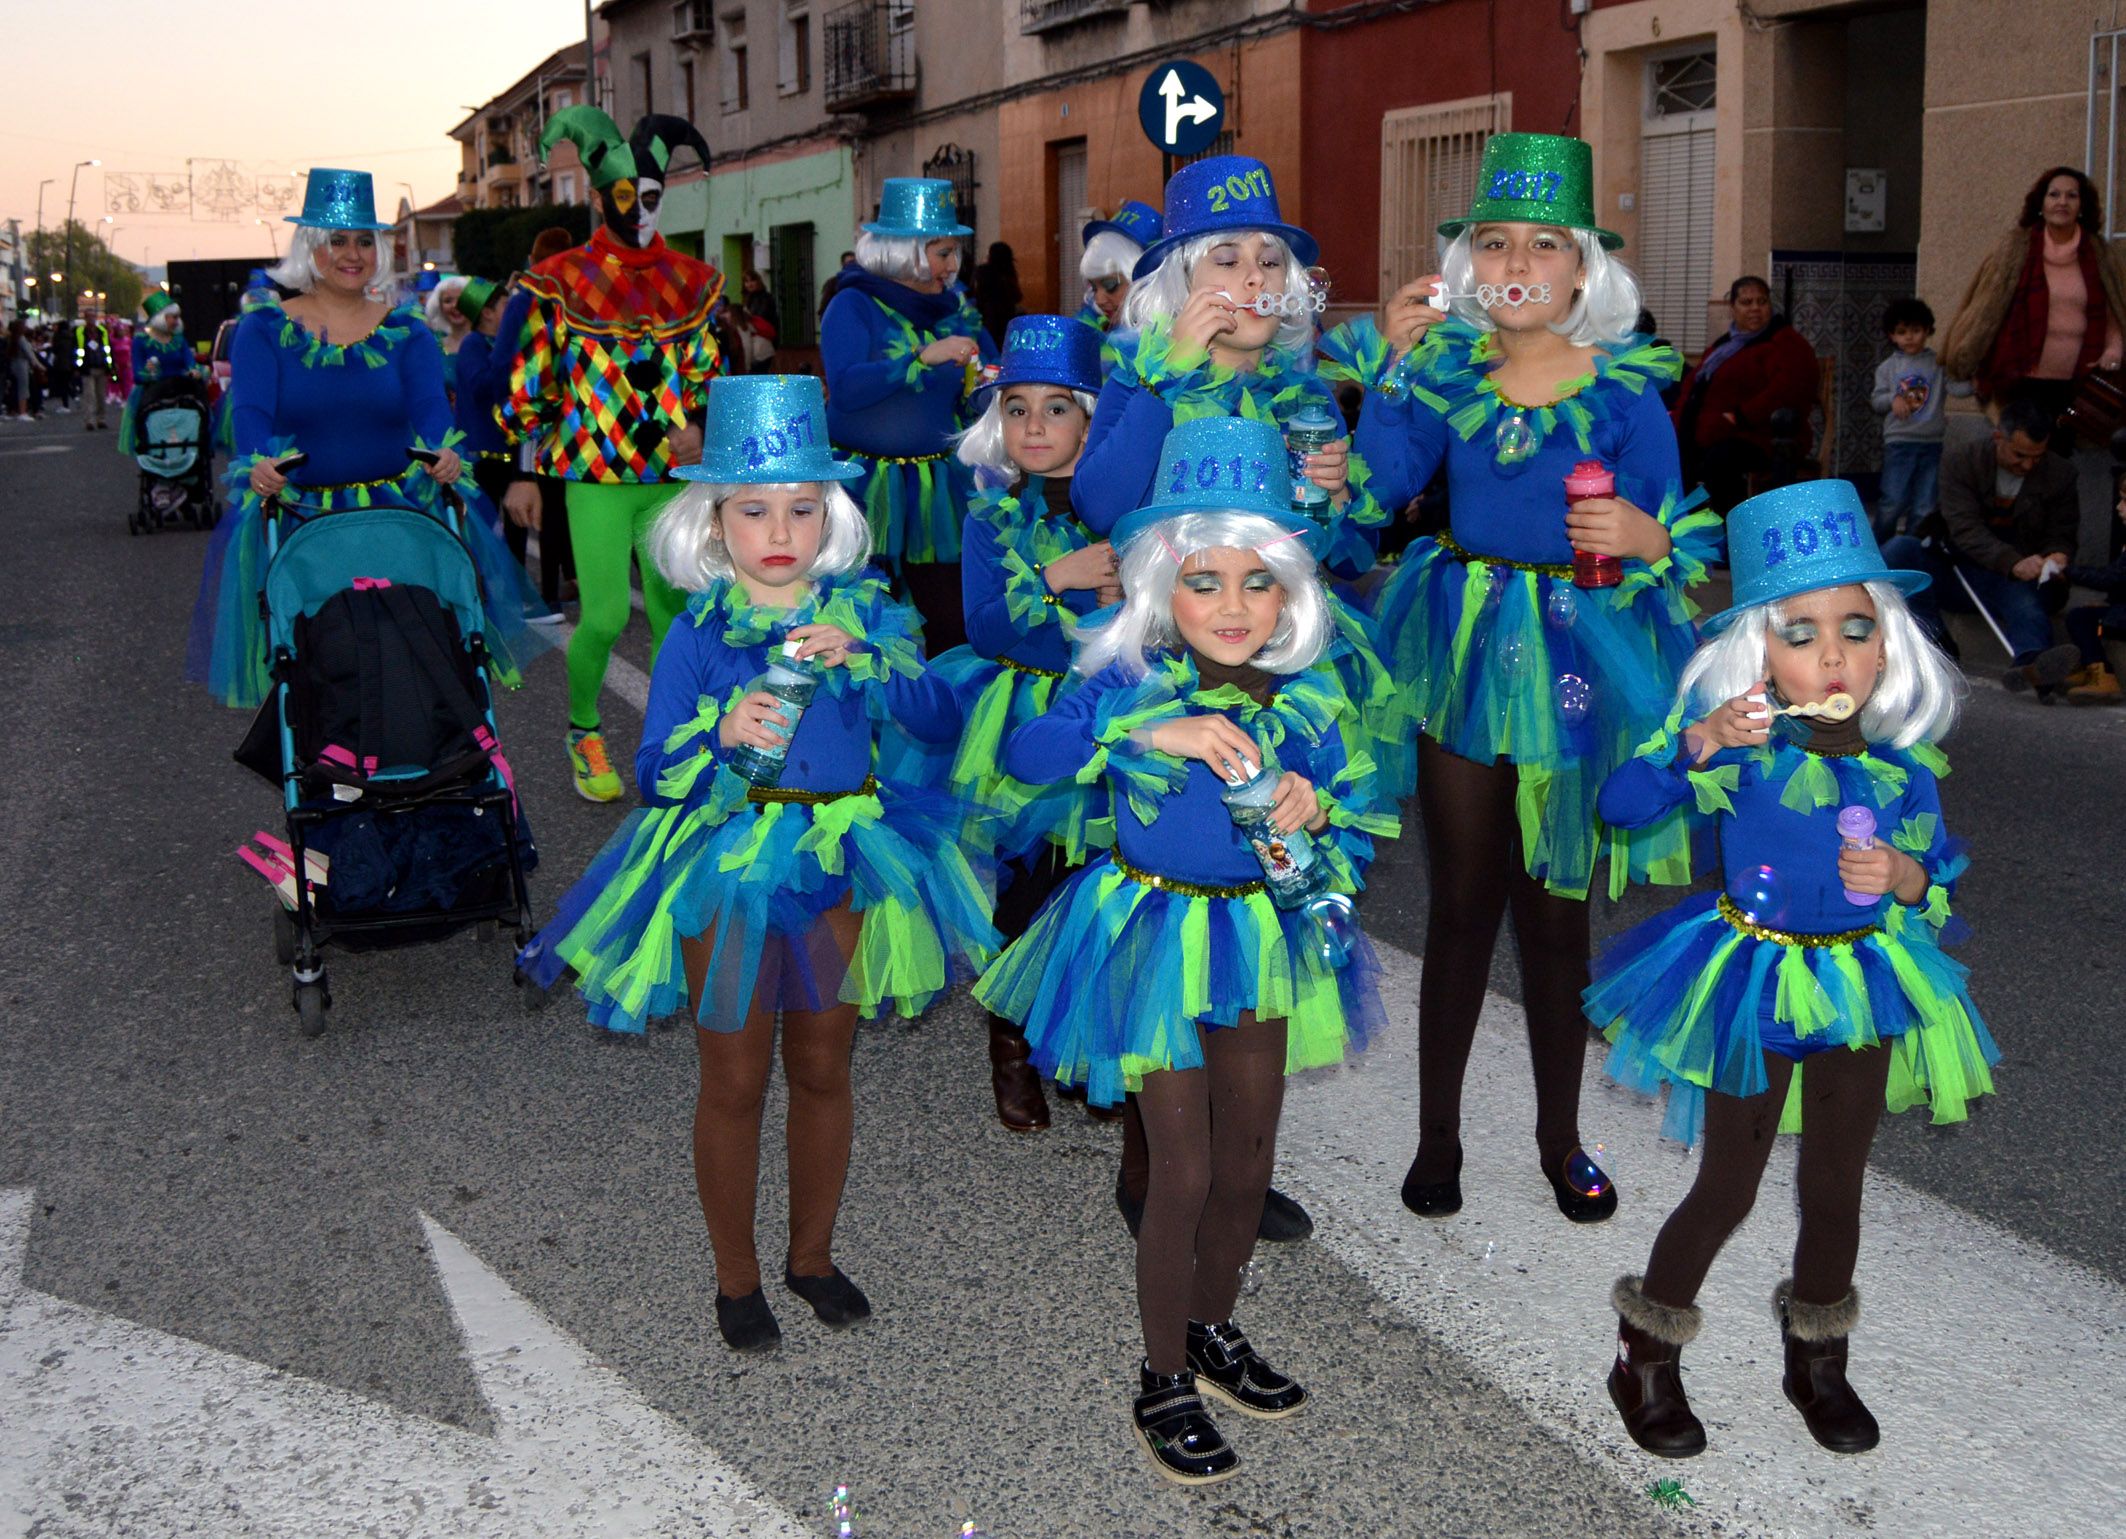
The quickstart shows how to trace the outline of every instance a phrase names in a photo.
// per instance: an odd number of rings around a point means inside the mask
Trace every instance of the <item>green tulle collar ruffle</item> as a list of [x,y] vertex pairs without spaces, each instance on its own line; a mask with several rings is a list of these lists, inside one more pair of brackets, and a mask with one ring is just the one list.
[[351,358],[372,369],[387,366],[392,351],[411,336],[416,326],[425,328],[426,322],[418,309],[410,304],[395,306],[367,337],[350,344],[333,344],[314,333],[277,303],[257,306],[258,311],[279,319],[278,340],[282,348],[296,352],[300,363],[306,368],[341,367]]
[[836,626],[861,644],[850,653],[845,666],[823,670],[823,684],[836,695],[849,685],[878,681],[894,673],[912,676],[922,669],[920,650],[905,607],[892,597],[886,580],[867,569],[862,573],[819,578],[799,604],[787,609],[753,603],[740,580],[721,579],[695,594],[688,603],[686,615],[696,627],[717,627],[726,646],[745,647],[765,643],[797,626],[819,623]]

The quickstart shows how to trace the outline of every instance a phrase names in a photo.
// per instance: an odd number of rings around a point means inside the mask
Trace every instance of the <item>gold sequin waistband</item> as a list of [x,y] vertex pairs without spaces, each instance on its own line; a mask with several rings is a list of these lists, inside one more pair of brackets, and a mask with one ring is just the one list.
[[1845,931],[1813,934],[1788,932],[1761,925],[1748,918],[1726,893],[1722,893],[1718,900],[1718,913],[1735,930],[1753,938],[1778,944],[1818,949],[1852,944],[1881,931],[1879,925],[1869,925]]
[[839,453],[867,460],[876,465],[907,465],[928,463],[946,460],[952,457],[953,451],[949,450],[930,454],[911,456],[896,456],[876,455],[834,444],[834,449]]
[[877,793],[879,784],[875,776],[868,776],[862,785],[854,790],[832,791],[818,791],[793,788],[756,786],[748,789],[747,800],[755,804],[778,803],[796,803],[810,805],[829,803],[853,796],[871,796]]
[[1265,892],[1264,882],[1256,881],[1233,886],[1220,886],[1194,883],[1142,870],[1117,855],[1113,863],[1125,876],[1142,885],[1188,897],[1227,899],[1241,898]]
[[1006,669],[1037,677],[1061,680],[1066,677],[1065,672],[1048,669],[1022,663],[1006,658],[997,658],[997,662]]
[[1439,546],[1460,562],[1476,562],[1570,581],[1574,573],[1570,564],[1529,563],[1496,556],[1472,553],[1460,544],[1447,531],[1442,530],[1435,537]]

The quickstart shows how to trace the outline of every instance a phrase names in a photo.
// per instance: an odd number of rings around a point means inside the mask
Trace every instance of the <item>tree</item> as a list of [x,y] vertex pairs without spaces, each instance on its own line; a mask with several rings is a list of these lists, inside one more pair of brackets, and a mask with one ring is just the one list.
[[[146,286],[139,272],[107,246],[93,228],[73,222],[72,263],[72,288],[77,297],[84,290],[104,293],[106,313],[123,317],[133,315],[142,301]],[[52,281],[49,274],[66,271],[67,247],[65,226],[29,233],[26,243],[28,270],[38,277],[39,303],[50,313],[63,314],[67,311],[65,283]]]
[[523,209],[474,209],[458,216],[453,225],[453,262],[458,273],[500,280],[527,266],[530,250],[540,231],[555,225],[567,229],[576,245],[589,238],[589,210],[581,205],[537,205]]

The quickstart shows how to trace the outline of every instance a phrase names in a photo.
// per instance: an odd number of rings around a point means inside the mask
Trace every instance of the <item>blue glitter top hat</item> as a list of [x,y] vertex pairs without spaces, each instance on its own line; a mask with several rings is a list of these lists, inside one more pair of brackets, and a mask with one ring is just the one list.
[[1821,589],[1873,581],[1890,583],[1908,595],[1927,586],[1932,579],[1924,572],[1886,567],[1870,525],[1868,513],[1855,487],[1845,480],[1827,479],[1791,484],[1745,500],[1729,513],[1727,523],[1730,568],[1733,578],[1733,606],[1700,623],[1707,636],[1726,630],[1743,610]]
[[1000,371],[992,385],[999,390],[1015,385],[1046,384],[1097,395],[1102,387],[1101,361],[1102,335],[1072,317],[1039,314],[1014,317],[1009,323],[1003,345]]
[[958,222],[953,184],[947,180],[928,178],[888,178],[883,182],[878,219],[860,226],[868,233],[889,238],[931,239],[969,236],[971,228]]
[[1081,229],[1081,244],[1089,244],[1098,233],[1113,231],[1143,248],[1158,242],[1163,232],[1163,222],[1159,211],[1140,201],[1126,199],[1113,218],[1088,222]]
[[1134,268],[1133,278],[1145,278],[1178,244],[1203,235],[1226,231],[1266,231],[1281,236],[1302,266],[1314,266],[1319,256],[1318,242],[1305,231],[1282,221],[1276,194],[1266,165],[1250,156],[1213,156],[1180,168],[1167,183],[1161,237],[1148,246]]
[[1301,538],[1306,549],[1318,559],[1326,533],[1318,523],[1290,507],[1291,483],[1285,437],[1274,424],[1249,419],[1219,416],[1192,420],[1172,428],[1163,442],[1152,490],[1154,500],[1119,520],[1109,537],[1118,551],[1151,526],[1169,517],[1196,512],[1237,512],[1266,518]]
[[712,381],[703,428],[703,458],[701,464],[675,467],[671,473],[677,479],[718,483],[803,483],[853,480],[864,473],[862,467],[835,460],[828,440],[823,387],[815,375],[729,375]]
[[296,216],[285,216],[284,221],[309,228],[379,232],[394,228],[376,218],[372,179],[369,173],[333,168],[315,168],[308,175],[303,212]]

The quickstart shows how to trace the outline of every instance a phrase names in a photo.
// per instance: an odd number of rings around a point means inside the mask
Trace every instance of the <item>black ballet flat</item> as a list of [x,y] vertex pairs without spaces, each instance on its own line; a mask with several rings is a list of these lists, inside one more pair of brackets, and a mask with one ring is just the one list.
[[1430,1218],[1451,1216],[1461,1211],[1463,1200],[1459,1179],[1462,1167],[1462,1151],[1457,1147],[1451,1175],[1445,1181],[1421,1182],[1417,1179],[1417,1159],[1413,1161],[1401,1187],[1401,1200],[1406,1209],[1419,1216]]
[[1605,1221],[1615,1214],[1618,1204],[1613,1180],[1577,1145],[1553,1170],[1546,1170],[1560,1212],[1573,1223],[1591,1224]]
[[753,1291],[736,1299],[719,1294],[715,1297],[718,1328],[728,1347],[737,1352],[754,1352],[777,1346],[782,1338],[779,1325],[760,1288],[756,1287]]
[[786,1267],[785,1284],[812,1308],[816,1316],[825,1324],[833,1328],[847,1328],[871,1317],[871,1306],[862,1291],[837,1267],[827,1276],[817,1277],[800,1276]]
[[1258,1223],[1258,1239],[1273,1243],[1295,1243],[1308,1239],[1313,1233],[1314,1225],[1310,1215],[1296,1200],[1272,1187],[1266,1190],[1264,1207]]

